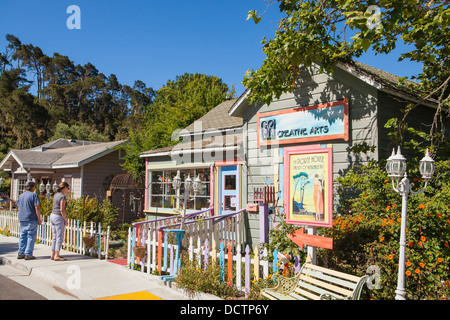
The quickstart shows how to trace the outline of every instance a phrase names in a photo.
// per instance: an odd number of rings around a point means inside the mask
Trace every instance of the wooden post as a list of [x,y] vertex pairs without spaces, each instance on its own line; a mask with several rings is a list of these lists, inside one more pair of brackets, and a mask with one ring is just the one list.
[[269,231],[268,207],[268,204],[263,202],[264,201],[260,201],[259,204],[259,209],[260,229],[260,243],[268,243],[269,237],[268,235]]
[[250,254],[250,249],[249,245],[246,245],[245,252],[245,297],[248,298],[250,291],[250,267],[251,263]]
[[207,267],[209,259],[209,242],[207,238],[205,241],[204,259],[204,270],[205,274],[207,270]]
[[256,280],[259,280],[260,276],[259,271],[260,257],[260,253],[257,246],[255,246],[254,249],[254,275]]
[[236,286],[238,290],[241,290],[242,286],[242,282],[241,278],[242,272],[242,262],[241,245],[242,244],[238,243],[236,249]]
[[222,240],[220,243],[220,270],[221,282],[225,281],[224,280],[224,273],[225,275],[224,268],[224,258],[225,260],[224,253],[224,243]]
[[[307,251],[308,254],[311,258],[311,263],[315,265],[316,265],[317,261],[316,251],[316,247],[314,246],[309,246],[308,244]],[[307,226],[308,234],[312,235],[316,235],[316,227],[313,226],[309,226],[308,228]]]
[[231,241],[229,242],[228,243],[228,286],[232,287],[232,264],[233,260],[232,255]]

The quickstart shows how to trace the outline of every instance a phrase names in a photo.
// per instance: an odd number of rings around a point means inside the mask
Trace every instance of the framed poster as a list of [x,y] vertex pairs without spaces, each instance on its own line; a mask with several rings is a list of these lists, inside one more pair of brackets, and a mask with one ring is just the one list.
[[321,148],[319,144],[311,146],[293,147],[284,148],[284,200],[286,216],[286,222],[290,224],[296,224],[308,226],[313,226],[332,227],[332,194],[333,190],[332,169],[332,148]]
[[262,145],[286,144],[310,142],[339,139],[348,140],[348,97],[341,101],[326,103],[311,106],[261,113],[257,112],[257,140],[258,148]]

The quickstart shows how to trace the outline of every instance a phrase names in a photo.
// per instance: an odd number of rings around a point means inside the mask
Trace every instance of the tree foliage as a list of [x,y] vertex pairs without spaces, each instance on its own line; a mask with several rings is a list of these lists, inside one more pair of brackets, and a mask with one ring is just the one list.
[[229,88],[221,79],[214,76],[199,74],[191,74],[185,73],[174,80],[170,80],[156,92],[156,96],[152,104],[147,107],[144,114],[145,125],[138,130],[131,130],[130,135],[130,143],[123,146],[126,152],[124,168],[129,172],[138,175],[142,174],[144,167],[144,161],[139,155],[141,152],[173,145],[179,142],[176,133],[181,129],[186,127],[226,99],[228,95],[234,95],[234,90]]
[[[156,92],[140,80],[136,80],[133,87],[121,84],[114,73],[108,76],[103,74],[91,62],[84,65],[76,64],[68,57],[55,52],[51,57],[32,44],[24,44],[14,35],[6,34],[7,45],[6,51],[0,55],[0,156],[5,154],[11,148],[28,148],[59,137],[65,137],[95,139],[95,141],[110,141],[124,139],[128,136],[130,124],[135,128],[142,124],[144,111],[153,101]],[[62,128],[63,123],[67,128]]]
[[[450,96],[450,11],[447,0],[432,1],[424,0],[365,1],[361,0],[311,1],[278,0],[271,3],[277,2],[280,10],[287,15],[279,21],[278,28],[272,40],[262,39],[263,51],[266,56],[260,69],[248,71],[242,83],[251,90],[252,102],[259,101],[269,104],[283,93],[292,91],[295,87],[300,65],[307,67],[315,63],[320,64],[322,71],[333,72],[337,61],[347,61],[361,56],[370,48],[377,54],[388,54],[402,42],[406,44],[409,49],[400,56],[399,60],[406,59],[423,65],[422,72],[412,78],[416,83],[407,84],[402,77],[401,82],[412,92],[424,99],[436,101],[437,109],[429,132],[431,143],[437,143],[446,139],[444,121],[449,116]],[[404,118],[399,121],[397,128],[400,138],[406,127],[407,115],[420,104],[410,104],[404,111]],[[247,17],[257,23],[261,20],[261,15],[252,9]]]

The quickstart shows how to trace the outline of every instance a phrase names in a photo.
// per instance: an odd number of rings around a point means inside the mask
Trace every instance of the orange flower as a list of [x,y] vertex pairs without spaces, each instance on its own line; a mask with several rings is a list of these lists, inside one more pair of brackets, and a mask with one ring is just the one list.
[[415,272],[416,274],[420,274],[420,270],[418,269],[416,269]]
[[437,217],[440,217],[438,218],[442,217],[442,214],[441,213],[437,213]]
[[393,205],[392,203],[392,208],[395,208],[396,206],[395,202]]
[[419,264],[421,268],[422,268],[426,265],[422,262]]
[[438,258],[437,261],[439,263],[440,263],[444,260],[442,258]]
[[389,182],[389,179],[385,179],[387,180],[384,180],[384,184],[385,183]]
[[447,247],[450,245],[448,243],[444,243],[444,246]]
[[391,253],[388,257],[389,260],[392,260],[393,259],[393,255]]
[[392,207],[388,206],[386,207],[386,211],[390,211],[388,210]]
[[411,276],[411,272],[409,269],[407,272],[406,270],[406,275],[409,276]]
[[382,237],[380,238],[380,242],[384,241],[384,239],[386,238]]
[[422,241],[420,241],[419,240],[418,245],[422,246]]
[[425,241],[427,239],[423,236],[421,236],[421,241]]
[[409,260],[407,263],[406,261],[406,266],[410,267],[411,266],[411,262]]
[[389,221],[389,224],[393,225],[391,224],[393,224],[393,220],[391,218]]
[[397,221],[400,222],[401,222],[401,218],[398,218]]
[[419,207],[419,209],[424,209],[425,207],[425,205],[424,204],[420,204]]

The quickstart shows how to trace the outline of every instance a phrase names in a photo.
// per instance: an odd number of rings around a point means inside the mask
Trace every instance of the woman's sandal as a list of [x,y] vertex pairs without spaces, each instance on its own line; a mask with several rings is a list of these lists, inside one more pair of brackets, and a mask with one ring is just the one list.
[[53,260],[58,261],[65,261],[68,260],[62,257],[58,257]]

